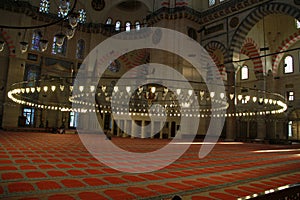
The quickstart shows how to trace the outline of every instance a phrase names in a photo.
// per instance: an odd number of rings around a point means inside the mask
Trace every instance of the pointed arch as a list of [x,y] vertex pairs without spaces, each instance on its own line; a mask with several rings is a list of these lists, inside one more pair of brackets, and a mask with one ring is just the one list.
[[6,45],[7,44],[9,51],[9,55],[10,57],[14,57],[16,56],[15,51],[16,53],[15,49],[14,40],[13,42],[11,35],[10,37],[9,33],[3,30],[1,30],[0,33],[5,41]]
[[243,44],[250,30],[261,20],[266,16],[272,14],[283,14],[291,16],[297,19],[300,19],[300,10],[288,4],[284,3],[275,2],[273,3],[263,4],[254,10],[244,19],[236,30],[233,37],[232,38],[229,53],[228,58],[229,59],[224,62],[232,62],[235,54],[239,54]]
[[278,73],[279,64],[282,59],[284,55],[284,53],[280,53],[281,52],[283,52],[287,50],[293,45],[297,42],[300,41],[300,30],[298,30],[298,31],[291,35],[289,37],[282,41],[282,44],[279,46],[277,51],[275,51],[279,53],[279,54],[273,56],[272,62],[273,64],[272,69],[273,67],[273,74],[275,75],[279,74]]
[[263,66],[263,62],[262,61],[260,57],[259,59],[260,54],[260,50],[256,42],[251,38],[246,38],[243,45],[241,49],[241,53],[249,57],[249,58],[253,58],[252,62],[253,62],[254,67],[254,71],[256,75],[261,74],[263,74],[264,70]]
[[217,41],[211,41],[204,47],[207,51],[211,57],[218,68],[218,72],[224,80],[226,76],[225,69],[224,61],[222,64],[219,58],[215,53],[216,50],[220,50],[224,59],[226,58],[227,51],[225,46],[221,43]]

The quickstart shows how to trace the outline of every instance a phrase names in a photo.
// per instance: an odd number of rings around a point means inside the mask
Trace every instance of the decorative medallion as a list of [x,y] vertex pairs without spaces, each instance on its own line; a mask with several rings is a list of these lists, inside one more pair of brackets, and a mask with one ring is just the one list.
[[105,1],[103,0],[92,0],[91,5],[94,10],[99,11],[103,10],[105,6]]
[[230,26],[231,28],[235,28],[239,23],[239,18],[237,17],[233,17],[230,21]]

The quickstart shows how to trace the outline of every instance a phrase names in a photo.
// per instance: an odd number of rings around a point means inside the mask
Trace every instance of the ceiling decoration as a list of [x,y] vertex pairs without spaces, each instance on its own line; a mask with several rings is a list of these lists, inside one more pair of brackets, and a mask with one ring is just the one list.
[[140,1],[134,0],[126,0],[128,1],[124,1],[118,4],[117,7],[122,10],[127,11],[133,11],[138,9],[141,8],[142,4]]

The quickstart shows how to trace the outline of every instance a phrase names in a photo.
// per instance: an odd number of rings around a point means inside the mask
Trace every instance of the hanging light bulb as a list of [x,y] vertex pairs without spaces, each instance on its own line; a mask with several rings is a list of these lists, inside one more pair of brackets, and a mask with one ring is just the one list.
[[39,92],[41,91],[41,87],[37,87],[36,89],[38,93]]
[[238,95],[238,100],[241,101],[243,97],[242,95]]
[[26,28],[25,31],[23,35],[22,40],[20,43],[20,50],[22,54],[26,52],[27,52],[28,48],[28,42],[25,42],[25,38],[27,30]]
[[43,88],[44,92],[47,92],[48,90],[48,86],[44,86]]
[[202,98],[203,97],[205,92],[202,90],[200,92],[200,97]]
[[245,97],[246,102],[247,101],[248,102],[249,101],[251,97],[248,95]]
[[0,41],[0,51],[1,53],[4,49],[5,42],[4,41]]
[[21,42],[20,43],[20,49],[21,53],[23,53],[27,52],[28,48],[28,42],[23,41]]
[[69,26],[67,30],[65,32],[66,36],[68,40],[72,39],[75,33],[75,28],[74,28],[70,26]]
[[114,86],[114,92],[117,93],[119,89],[118,86]]
[[191,96],[192,96],[193,92],[193,90],[188,90],[188,95]]
[[65,86],[64,85],[60,85],[60,90],[63,91]]
[[56,88],[55,84],[54,86],[53,84],[51,87],[52,92],[54,92]]
[[90,91],[93,92],[95,91],[95,86],[93,85],[90,86]]
[[102,88],[102,92],[105,92],[106,90],[106,85],[102,85],[101,88]]
[[225,94],[224,93],[220,93],[220,98],[223,99],[225,98]]
[[129,92],[130,94],[131,88],[130,86],[126,86],[126,90],[128,94]]
[[84,89],[84,86],[79,86],[79,90],[81,93]]
[[156,89],[156,87],[151,87],[151,92],[154,93],[155,93]]
[[176,91],[177,95],[180,95],[181,91],[181,89],[177,89]]
[[78,19],[79,13],[71,13],[73,14],[69,15],[69,24],[73,30],[78,24]]
[[257,97],[255,95],[252,99],[254,103],[257,101]]
[[231,100],[235,99],[234,98],[234,94],[231,94],[229,95]]
[[168,88],[164,88],[164,93],[167,94],[168,92]]
[[48,40],[42,39],[41,39],[39,44],[40,50],[41,51],[43,52],[47,50],[48,44]]
[[62,46],[64,44],[64,40],[66,36],[61,32],[61,33],[56,34],[55,37],[55,41],[57,46]]

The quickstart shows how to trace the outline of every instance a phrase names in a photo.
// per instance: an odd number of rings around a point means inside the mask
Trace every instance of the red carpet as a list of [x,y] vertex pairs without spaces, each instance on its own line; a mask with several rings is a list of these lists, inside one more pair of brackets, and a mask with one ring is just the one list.
[[[197,157],[201,145],[192,145],[185,154],[172,164],[164,169],[150,173],[140,174],[132,174],[119,172],[104,165],[93,158],[82,144],[78,135],[59,135],[44,133],[17,133],[0,131],[0,199],[49,199],[57,200],[80,199],[93,200],[111,199],[115,200],[136,199],[169,199],[177,193],[187,199],[199,200],[220,199],[234,199],[289,184],[300,182],[300,150],[300,145],[290,145],[284,146],[260,144],[217,144],[211,153],[205,158],[201,160]],[[135,152],[149,152],[160,148],[167,144],[170,140],[117,138],[113,138],[113,142],[122,148]],[[291,149],[295,151],[288,151],[268,153],[266,152],[256,153],[257,150]]]

